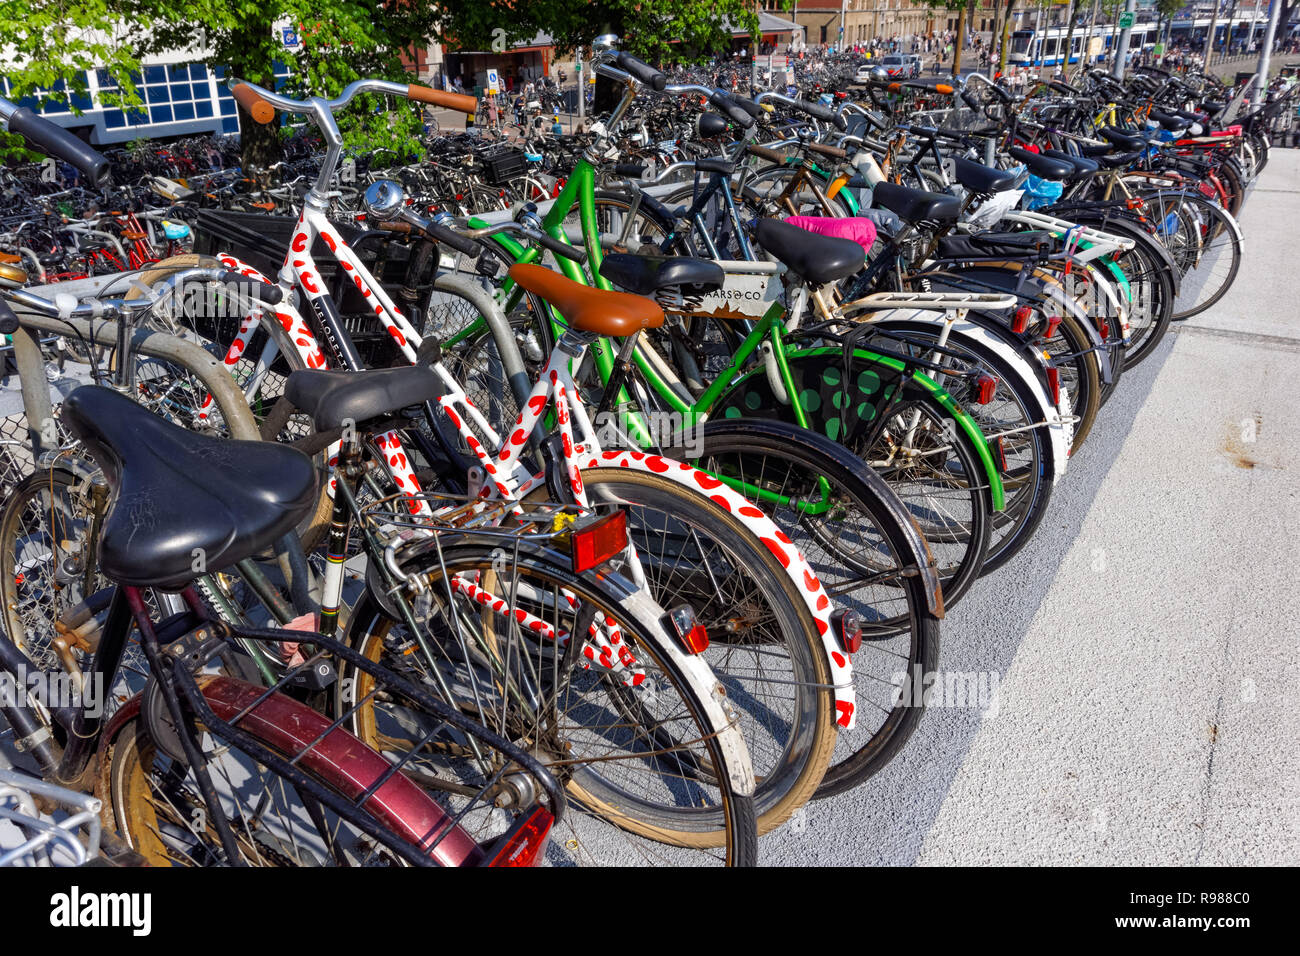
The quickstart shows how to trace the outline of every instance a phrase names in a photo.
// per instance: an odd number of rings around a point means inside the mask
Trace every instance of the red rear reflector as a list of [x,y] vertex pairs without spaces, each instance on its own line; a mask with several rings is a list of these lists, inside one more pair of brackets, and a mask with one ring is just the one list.
[[1044,338],[1049,340],[1054,336],[1062,321],[1062,316],[1049,316],[1047,322]]
[[1017,308],[1013,316],[1011,327],[1012,331],[1017,334],[1024,334],[1027,328],[1029,320],[1032,314],[1032,310],[1027,306],[1022,306]]
[[574,532],[571,536],[571,547],[572,569],[575,573],[582,573],[608,561],[627,547],[626,512],[619,510]]
[[483,865],[491,867],[527,867],[537,865],[547,844],[554,816],[546,809],[539,806],[515,825]]
[[700,654],[709,647],[707,631],[704,626],[698,623],[692,607],[686,603],[669,611],[667,616],[669,623],[682,646],[689,654]]
[[863,639],[863,629],[860,617],[857,612],[850,609],[833,612],[831,619],[835,635],[841,646],[848,654],[856,653],[861,647]]
[[1100,333],[1104,341],[1108,341],[1110,338],[1110,327],[1107,319],[1104,316],[1099,318]]
[[996,454],[998,467],[1001,474],[1005,474],[1009,471],[1009,467],[1006,453],[1004,436],[1000,436],[993,442],[993,449]]
[[1060,404],[1060,392],[1059,369],[1054,366],[1049,366],[1046,371],[1047,381],[1054,406]]
[[995,377],[985,374],[981,374],[976,380],[975,401],[981,405],[985,405],[991,402],[994,396],[998,381]]

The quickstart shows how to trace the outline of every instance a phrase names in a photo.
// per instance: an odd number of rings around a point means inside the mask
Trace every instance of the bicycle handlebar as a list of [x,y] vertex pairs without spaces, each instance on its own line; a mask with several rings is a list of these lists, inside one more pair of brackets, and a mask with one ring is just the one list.
[[54,290],[55,299],[49,299],[24,289],[5,291],[0,301],[7,310],[12,301],[47,317],[89,319],[110,317],[114,314],[132,314],[146,311],[154,306],[161,295],[188,282],[201,281],[221,283],[238,293],[273,306],[282,300],[283,290],[277,285],[269,284],[225,269],[213,268],[193,268],[177,272],[152,289],[159,295],[142,297],[138,299],[93,299],[77,305],[69,305],[67,300],[77,301],[72,295]]
[[242,80],[231,85],[236,102],[259,124],[269,123],[277,110],[297,114],[312,113],[319,102],[331,113],[339,110],[360,93],[373,92],[472,114],[477,108],[477,102],[473,96],[438,90],[414,84],[405,85],[388,81],[372,79],[361,79],[349,84],[337,98],[326,100],[314,97],[306,101],[293,100]]
[[9,132],[22,136],[34,150],[65,161],[79,170],[95,188],[106,185],[111,171],[109,160],[98,151],[75,135],[25,107],[21,107],[0,96],[0,116]]

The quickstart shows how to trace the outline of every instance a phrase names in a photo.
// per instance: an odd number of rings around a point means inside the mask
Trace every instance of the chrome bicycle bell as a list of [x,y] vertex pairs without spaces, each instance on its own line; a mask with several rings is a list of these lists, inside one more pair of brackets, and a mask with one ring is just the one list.
[[363,201],[368,217],[381,221],[387,221],[396,218],[405,208],[407,200],[406,192],[400,184],[391,180],[378,180],[367,187],[363,196]]

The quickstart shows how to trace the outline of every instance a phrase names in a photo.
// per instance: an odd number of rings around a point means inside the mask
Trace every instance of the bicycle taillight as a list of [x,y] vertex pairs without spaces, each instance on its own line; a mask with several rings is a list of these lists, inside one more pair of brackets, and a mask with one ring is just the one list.
[[539,865],[547,845],[554,817],[545,807],[538,806],[532,812],[516,821],[511,828],[488,854],[481,865],[491,867],[528,867]]
[[573,573],[579,574],[603,564],[626,549],[628,542],[626,512],[620,509],[599,520],[573,531],[570,540],[570,547]]

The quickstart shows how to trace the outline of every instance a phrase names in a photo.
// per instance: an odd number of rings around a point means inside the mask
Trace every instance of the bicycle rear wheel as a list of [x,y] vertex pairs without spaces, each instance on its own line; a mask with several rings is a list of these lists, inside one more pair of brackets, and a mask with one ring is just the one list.
[[[403,570],[421,580],[436,603],[419,621],[426,641],[443,649],[436,676],[457,688],[454,704],[536,754],[560,778],[574,804],[565,819],[566,839],[551,851],[555,863],[684,863],[706,859],[733,866],[753,865],[757,853],[753,798],[736,793],[702,696],[709,690],[681,668],[662,644],[668,639],[659,621],[643,621],[644,608],[623,602],[610,590],[533,550],[508,555],[509,543],[456,544],[411,560]],[[394,621],[368,591],[352,614],[347,642],[359,653],[432,687],[436,681],[406,624]],[[338,685],[363,705],[350,709],[349,726],[361,739],[382,752],[410,761],[405,765],[419,777],[422,763],[436,755],[413,751],[410,739],[421,726],[411,715],[371,696],[367,677],[345,667]],[[584,655],[586,634],[617,620],[619,670]],[[550,627],[550,634],[521,624],[514,615],[521,611]],[[605,820],[627,832],[621,842],[597,824]]]
[[[854,729],[839,731],[830,768],[815,794],[818,798],[850,790],[884,766],[907,742],[921,718],[922,706],[902,701],[895,692],[902,675],[934,671],[938,664],[940,623],[926,584],[937,585],[937,577],[929,574],[930,557],[924,540],[909,521],[905,507],[880,478],[842,447],[818,448],[825,438],[798,428],[795,435],[783,435],[769,421],[740,419],[708,422],[700,435],[702,447],[692,463],[711,474],[743,484],[742,493],[757,494],[761,507],[789,533],[840,610],[857,612],[864,629],[864,643],[852,657],[857,722]],[[669,454],[684,459],[691,453],[674,449]]]

